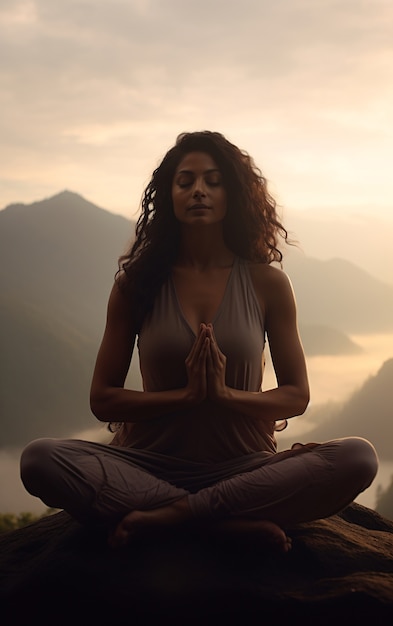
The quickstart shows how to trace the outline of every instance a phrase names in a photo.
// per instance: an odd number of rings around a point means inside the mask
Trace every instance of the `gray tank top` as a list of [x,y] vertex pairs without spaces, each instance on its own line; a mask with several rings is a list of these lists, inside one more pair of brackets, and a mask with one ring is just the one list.
[[[150,451],[178,458],[209,463],[222,461],[257,452],[265,451],[271,453],[276,451],[274,432],[275,423],[251,418],[240,413],[223,408],[208,399],[194,408],[166,414],[159,418],[139,423],[124,423],[116,437],[116,444]],[[261,390],[263,369],[262,362],[265,339],[264,321],[246,262],[236,258],[220,306],[212,322],[218,345],[227,358],[226,373],[226,384],[233,388],[257,392]],[[185,360],[195,340],[195,335],[182,312],[171,276],[162,287],[156,299],[152,313],[145,321],[138,338],[139,359],[144,391],[160,391],[185,387],[187,383]]]

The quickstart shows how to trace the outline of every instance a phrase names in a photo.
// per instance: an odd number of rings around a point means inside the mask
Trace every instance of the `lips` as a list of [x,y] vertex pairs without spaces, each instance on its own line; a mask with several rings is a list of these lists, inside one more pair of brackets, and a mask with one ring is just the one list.
[[197,203],[195,204],[193,204],[190,208],[189,206],[188,210],[208,209],[210,209],[210,207],[202,203]]

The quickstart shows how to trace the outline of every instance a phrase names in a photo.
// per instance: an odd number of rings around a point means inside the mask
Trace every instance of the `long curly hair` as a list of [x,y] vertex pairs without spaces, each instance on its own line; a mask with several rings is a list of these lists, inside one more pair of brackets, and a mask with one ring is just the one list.
[[179,134],[174,146],[169,150],[155,171],[143,194],[141,206],[141,214],[136,225],[135,238],[128,252],[119,258],[119,268],[116,278],[132,300],[133,322],[138,332],[145,316],[151,311],[157,293],[168,276],[177,257],[180,241],[180,225],[174,215],[172,199],[172,184],[176,169],[186,154],[197,151],[209,154],[216,163],[221,173],[227,197],[227,210],[223,223],[224,242],[235,255],[250,261],[263,263],[282,262],[282,254],[278,247],[279,237],[286,241],[289,235],[277,216],[275,199],[268,192],[266,180],[249,155],[230,142],[219,132],[203,131]]

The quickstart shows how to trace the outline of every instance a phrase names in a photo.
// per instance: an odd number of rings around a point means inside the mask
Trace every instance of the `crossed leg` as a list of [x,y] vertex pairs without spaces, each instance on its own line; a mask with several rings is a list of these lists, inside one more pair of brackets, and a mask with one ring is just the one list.
[[135,467],[106,446],[71,440],[39,440],[26,447],[21,460],[21,475],[27,490],[39,497],[49,506],[63,508],[80,521],[99,521],[115,528],[108,539],[113,547],[123,545],[136,533],[159,527],[191,522],[235,532],[255,533],[265,542],[284,552],[290,548],[290,541],[284,530],[298,523],[332,515],[349,504],[357,495],[371,484],[377,470],[377,460],[374,448],[365,440],[358,438],[349,438],[325,443],[311,448],[289,451],[275,455],[258,469],[229,478],[192,494]]
[[239,475],[187,496],[171,504],[148,511],[132,511],[119,523],[111,537],[111,544],[115,547],[127,542],[130,536],[142,528],[181,524],[192,519],[207,520],[223,529],[239,532],[256,533],[260,539],[282,552],[287,552],[292,545],[284,530],[299,523],[329,516],[344,508],[362,491],[370,485],[375,476],[378,466],[375,450],[368,442],[360,438],[346,438],[308,447],[295,446],[294,450],[275,455],[270,461],[258,469]]

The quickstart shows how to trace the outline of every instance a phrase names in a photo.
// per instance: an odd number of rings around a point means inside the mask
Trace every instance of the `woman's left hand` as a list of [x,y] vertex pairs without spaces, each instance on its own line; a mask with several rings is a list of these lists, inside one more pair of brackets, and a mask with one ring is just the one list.
[[226,372],[226,357],[219,348],[214,333],[212,325],[208,323],[207,328],[207,336],[209,339],[209,346],[207,356],[207,377],[208,397],[213,400],[220,400],[227,396],[227,388],[225,380]]

